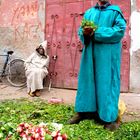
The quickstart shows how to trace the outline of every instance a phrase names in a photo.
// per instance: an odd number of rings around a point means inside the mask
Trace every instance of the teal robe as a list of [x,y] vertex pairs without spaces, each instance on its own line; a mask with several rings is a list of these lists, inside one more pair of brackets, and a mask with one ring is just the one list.
[[[107,122],[112,122],[116,120],[118,115],[118,103],[120,92],[120,74],[121,52],[121,40],[124,35],[126,27],[126,22],[119,7],[115,5],[111,5],[103,8],[101,8],[97,5],[86,11],[83,18],[94,22],[98,27],[93,36],[88,46],[84,47],[82,53],[81,59],[80,68],[78,79],[78,87],[75,105],[75,112],[98,112],[100,119]],[[84,40],[82,28],[80,26],[78,34],[84,46]]]

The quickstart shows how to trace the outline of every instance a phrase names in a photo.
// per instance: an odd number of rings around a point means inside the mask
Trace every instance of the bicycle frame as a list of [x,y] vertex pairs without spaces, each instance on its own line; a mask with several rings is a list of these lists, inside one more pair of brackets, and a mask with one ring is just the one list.
[[3,77],[5,73],[6,68],[9,60],[9,55],[0,55],[1,56],[6,56],[6,59],[2,70],[1,77]]
[[[24,60],[19,58],[14,58],[14,60],[11,56],[13,53],[13,51],[8,51],[7,54],[1,55],[0,56],[2,56],[6,57],[4,63],[2,71],[0,73],[0,82],[4,81],[3,80],[3,77],[6,77],[7,81],[13,86],[17,87],[21,87],[26,85],[26,77],[24,71],[23,72],[24,66]],[[20,66],[18,67],[23,68],[22,70],[17,67]]]
[[6,58],[5,62],[4,63],[4,67],[3,65],[2,71],[0,75],[2,78],[5,74],[6,68],[8,63],[10,59],[10,55],[14,54],[13,53],[13,51],[8,51],[7,54],[3,55],[0,55],[1,56],[5,56]]

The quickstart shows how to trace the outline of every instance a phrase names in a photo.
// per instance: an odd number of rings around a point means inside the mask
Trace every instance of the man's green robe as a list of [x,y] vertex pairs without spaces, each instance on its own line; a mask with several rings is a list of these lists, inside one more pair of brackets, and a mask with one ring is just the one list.
[[[93,112],[98,111],[99,116],[102,120],[107,122],[111,122],[115,121],[118,115],[118,103],[120,92],[120,74],[121,52],[121,40],[124,35],[126,27],[126,22],[119,7],[115,5],[110,5],[105,7],[101,7],[97,5],[86,11],[84,15],[84,19],[89,20],[94,22],[98,27],[93,36],[88,46],[84,47],[82,52],[80,68],[78,79],[78,87],[75,105],[75,112]],[[84,38],[82,29],[80,26],[78,34],[83,44],[84,44]]]

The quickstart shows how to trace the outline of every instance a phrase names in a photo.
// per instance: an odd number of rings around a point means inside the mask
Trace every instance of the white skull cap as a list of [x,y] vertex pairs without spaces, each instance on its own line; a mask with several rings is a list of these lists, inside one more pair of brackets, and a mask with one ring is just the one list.
[[44,48],[48,47],[47,46],[47,40],[46,40],[41,43],[39,44]]
[[47,40],[44,41],[38,45],[41,46],[42,46],[43,50],[44,49],[46,57],[47,55]]

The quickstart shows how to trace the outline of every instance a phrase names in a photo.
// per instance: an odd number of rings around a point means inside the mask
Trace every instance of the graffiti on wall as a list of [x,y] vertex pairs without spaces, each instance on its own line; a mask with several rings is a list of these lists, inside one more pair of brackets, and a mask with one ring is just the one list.
[[[27,39],[31,40],[39,37],[39,33],[44,31],[43,29],[43,25],[39,16],[39,12],[40,12],[44,13],[45,7],[44,1],[40,1],[36,0],[31,2],[32,1],[17,1],[15,0],[14,5],[13,4],[10,0],[6,1],[8,2],[5,1],[1,4],[2,8],[0,12],[4,14],[5,15],[0,17],[0,18],[6,20],[1,20],[0,23],[1,26],[6,25],[3,27],[7,27],[12,29],[13,31],[14,42],[15,41]],[[1,3],[1,0],[0,1]]]
[[33,2],[28,4],[23,4],[22,6],[18,6],[14,8],[13,9],[13,15],[11,23],[11,25],[18,24],[20,23],[18,22],[27,22],[27,21],[32,19],[37,18],[37,14],[39,6],[38,5],[38,1]]
[[33,24],[24,23],[26,24],[22,26],[18,26],[14,28],[14,39],[15,41],[20,40],[29,39],[33,39],[38,38],[39,34],[37,34],[41,31],[42,27],[42,26],[41,22],[39,25],[39,23],[37,24],[31,25]]
[[35,1],[27,4],[25,4],[24,5],[14,8],[13,11],[14,11],[13,16],[11,21],[11,25],[14,27],[14,37],[15,41],[19,40],[20,38],[20,40],[27,39],[33,39],[38,38],[38,32],[42,32],[43,29],[42,24],[38,16],[39,9],[42,8],[43,11],[42,5],[43,3],[38,4],[38,1]]

